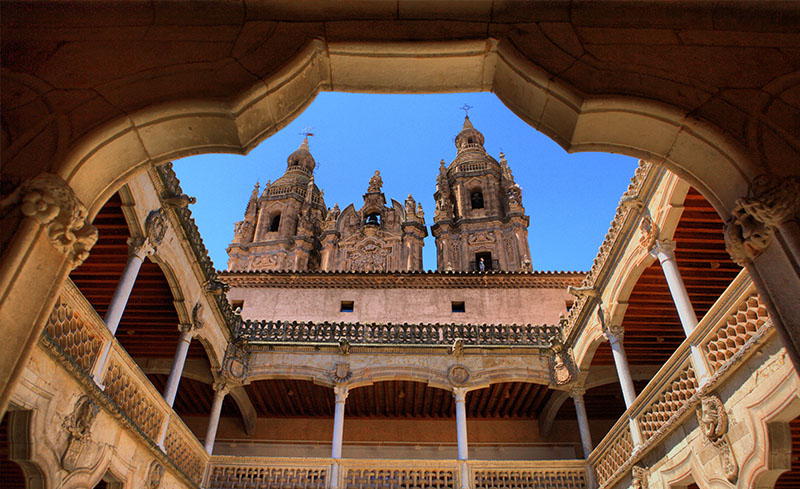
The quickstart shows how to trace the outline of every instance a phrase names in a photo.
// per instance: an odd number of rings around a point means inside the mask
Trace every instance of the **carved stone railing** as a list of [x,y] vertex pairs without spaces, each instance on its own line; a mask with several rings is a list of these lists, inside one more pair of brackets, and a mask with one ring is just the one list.
[[[342,489],[362,489],[371,488],[394,489],[430,488],[447,489],[461,489],[461,462],[456,460],[331,459],[321,458],[284,458],[215,456],[210,459],[205,485],[206,489],[253,489],[287,487],[298,488],[319,488],[336,487]],[[545,489],[587,489],[587,466],[584,460],[508,461],[477,461],[465,461],[469,487],[476,489],[520,489],[533,487]],[[334,462],[338,467],[336,481],[331,480]]]
[[86,384],[95,386],[89,376],[104,344],[110,343],[111,347],[108,358],[104,379],[104,391],[97,389],[95,394],[105,396],[133,426],[155,446],[165,422],[169,421],[164,446],[167,456],[186,477],[197,485],[201,482],[208,455],[201,444],[180,418],[164,400],[160,393],[110,332],[103,321],[71,280],[67,280],[46,325],[43,335],[47,341],[54,343],[71,363],[77,366],[77,373],[82,376]]
[[[717,387],[742,364],[746,356],[754,350],[753,346],[775,332],[764,305],[760,302],[747,272],[743,269],[707,313],[692,333],[677,349],[590,455],[589,462],[595,471],[597,482],[601,488],[610,487],[628,471],[635,462],[660,443],[689,416],[702,397]],[[643,438],[639,447],[633,446],[630,428],[631,419]],[[698,357],[703,362],[702,369],[708,371],[708,378],[697,378],[698,366],[694,364]],[[701,351],[699,356],[691,354],[693,349]]]
[[279,321],[260,321],[249,320],[243,321],[236,335],[238,339],[253,343],[289,344],[293,343],[337,345],[342,339],[353,345],[370,346],[393,345],[450,346],[459,338],[464,346],[487,347],[495,346],[508,347],[525,347],[546,348],[550,346],[550,338],[559,333],[559,327],[555,325],[474,325],[452,324],[380,324]]
[[234,457],[220,457],[214,456],[209,463],[205,487],[207,489],[230,489],[295,488],[324,489],[329,486],[332,459],[292,458]]
[[[168,210],[174,213],[193,252],[196,260],[202,271],[205,283],[212,283],[218,281],[217,273],[208,253],[196,224],[188,207],[172,207]],[[163,186],[168,195],[183,195],[177,176],[172,168],[172,163],[168,162],[158,167],[157,172]],[[225,321],[230,331],[234,331],[240,319],[234,312],[225,294],[212,294],[213,300]]]
[[[295,195],[301,200],[305,199],[307,191],[306,187],[295,185],[273,185],[268,188],[266,192],[267,198],[280,198],[291,195]],[[322,201],[319,195],[314,194],[312,197],[312,204],[321,204]]]
[[546,460],[542,461],[468,461],[468,467],[473,489],[524,489],[528,488],[553,489],[582,489],[590,487],[587,481],[587,466],[584,460],[577,460],[555,461]]

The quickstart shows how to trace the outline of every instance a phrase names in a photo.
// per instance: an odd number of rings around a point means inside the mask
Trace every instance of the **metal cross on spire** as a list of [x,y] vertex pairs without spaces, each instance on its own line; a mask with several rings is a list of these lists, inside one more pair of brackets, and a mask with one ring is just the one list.
[[310,136],[314,136],[313,129],[313,127],[309,126],[307,126],[298,134],[303,135],[306,137],[306,138]]
[[460,107],[460,109],[465,111],[465,116],[468,117],[468,111],[475,107],[469,106],[469,105],[465,103],[464,106]]

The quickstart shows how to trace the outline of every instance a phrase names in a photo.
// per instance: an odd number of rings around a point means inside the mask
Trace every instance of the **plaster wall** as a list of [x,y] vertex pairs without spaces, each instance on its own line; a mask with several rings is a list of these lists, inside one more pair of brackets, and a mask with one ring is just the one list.
[[[301,289],[283,288],[232,288],[227,295],[230,301],[243,301],[242,317],[246,319],[315,321],[423,323],[522,324],[557,324],[559,313],[566,314],[566,301],[573,299],[564,289],[531,288],[527,289],[361,289],[305,288]],[[452,313],[452,305],[455,301],[464,302],[465,313]],[[353,312],[341,312],[342,301],[353,301]]]

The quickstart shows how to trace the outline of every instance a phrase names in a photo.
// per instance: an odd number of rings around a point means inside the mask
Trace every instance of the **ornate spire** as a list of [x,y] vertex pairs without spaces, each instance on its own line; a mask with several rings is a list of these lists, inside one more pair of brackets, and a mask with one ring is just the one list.
[[246,209],[245,216],[246,219],[251,217],[255,218],[257,211],[257,205],[259,194],[260,183],[258,181],[254,187]]
[[470,149],[476,149],[483,150],[484,136],[477,130],[473,126],[468,116],[466,115],[462,129],[456,137],[455,144],[459,152]]
[[308,136],[305,136],[298,149],[287,158],[287,171],[298,168],[302,168],[308,172],[313,172],[316,164],[314,159],[310,152],[308,141]]

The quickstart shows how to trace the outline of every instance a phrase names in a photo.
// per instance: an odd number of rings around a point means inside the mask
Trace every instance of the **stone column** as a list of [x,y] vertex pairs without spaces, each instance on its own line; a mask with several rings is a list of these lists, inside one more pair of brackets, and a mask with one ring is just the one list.
[[[657,239],[649,249],[650,254],[659,260],[682,325],[687,338],[691,335],[698,323],[696,315],[689,296],[677,265],[674,252],[675,248],[675,242],[671,240],[665,240]],[[691,345],[692,361],[698,379],[703,383],[709,378],[705,357],[700,349],[696,345]]]
[[224,399],[230,389],[229,384],[215,382],[213,387],[214,391],[214,396],[206,434],[204,446],[209,455],[213,455],[213,449]]
[[574,402],[584,455],[587,460],[594,447],[593,446],[590,430],[588,422],[588,418],[585,407],[584,397],[585,389],[579,388],[574,388],[568,391]]
[[184,324],[179,326],[180,334],[178,345],[174,357],[171,369],[164,393],[164,399],[171,408],[173,406],[178,387],[182,374],[191,341],[195,333],[195,331],[192,325]]
[[698,323],[698,321],[677,265],[674,252],[675,248],[675,242],[671,240],[662,240],[658,239],[648,252],[659,260],[669,288],[672,298],[678,312],[681,322],[683,328],[687,337],[693,332]]
[[335,399],[335,408],[331,458],[335,459],[332,466],[331,475],[330,487],[334,488],[338,487],[338,476],[339,470],[338,459],[342,457],[343,430],[345,407],[346,399],[349,393],[348,386],[339,384],[334,387]]
[[[144,259],[153,253],[154,249],[149,239],[137,238],[130,238],[128,242],[129,250],[129,257],[124,270],[113,295],[104,319],[105,324],[114,336],[117,329]],[[102,382],[106,365],[112,344],[112,342],[107,342],[103,346],[92,370],[91,376],[96,383],[102,387]]]
[[460,462],[461,472],[461,489],[469,489],[470,486],[468,478],[468,468],[466,462],[468,459],[468,445],[466,419],[466,410],[465,405],[467,389],[464,387],[457,387],[453,389],[453,394],[455,401],[455,405],[457,428],[457,436],[458,458]]
[[603,331],[604,335],[610,344],[615,364],[622,390],[627,409],[632,405],[636,397],[629,366],[623,345],[624,330],[621,326],[609,325]]

